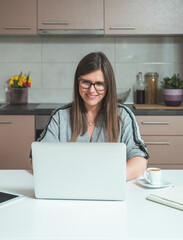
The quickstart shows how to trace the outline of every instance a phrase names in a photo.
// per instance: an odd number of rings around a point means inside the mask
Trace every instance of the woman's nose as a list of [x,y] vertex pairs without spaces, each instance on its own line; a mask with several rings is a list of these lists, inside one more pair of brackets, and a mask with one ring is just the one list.
[[95,92],[96,91],[94,85],[91,85],[89,89],[90,92]]

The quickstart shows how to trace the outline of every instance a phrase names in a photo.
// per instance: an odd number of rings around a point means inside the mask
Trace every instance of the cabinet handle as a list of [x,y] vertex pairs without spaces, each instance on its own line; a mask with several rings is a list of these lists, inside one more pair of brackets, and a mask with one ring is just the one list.
[[30,30],[32,28],[30,27],[6,27],[3,29],[12,30],[10,29],[19,30]]
[[11,124],[13,122],[9,121],[0,121],[0,124]]
[[144,125],[170,125],[170,122],[140,122]]
[[170,142],[145,142],[146,145],[170,145]]
[[118,27],[112,26],[108,29],[113,30],[134,30],[137,28],[133,26],[131,27]]
[[41,24],[54,25],[69,25],[69,23],[67,22],[46,22],[48,21],[44,22]]

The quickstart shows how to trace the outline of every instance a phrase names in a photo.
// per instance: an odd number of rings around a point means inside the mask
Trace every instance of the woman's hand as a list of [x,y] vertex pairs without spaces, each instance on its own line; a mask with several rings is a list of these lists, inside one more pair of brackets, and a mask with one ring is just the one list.
[[137,157],[134,157],[128,160],[127,162],[126,177],[126,181],[129,181],[137,178],[141,176],[142,174],[146,169],[147,165],[147,160],[143,157],[139,156],[135,156]]

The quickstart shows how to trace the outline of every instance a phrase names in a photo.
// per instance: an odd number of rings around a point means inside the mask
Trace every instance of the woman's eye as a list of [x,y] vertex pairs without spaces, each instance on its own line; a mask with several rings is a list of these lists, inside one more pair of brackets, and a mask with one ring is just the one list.
[[86,80],[83,80],[82,83],[85,84],[90,84],[90,82]]
[[105,84],[102,82],[96,82],[95,84],[99,86],[103,86]]

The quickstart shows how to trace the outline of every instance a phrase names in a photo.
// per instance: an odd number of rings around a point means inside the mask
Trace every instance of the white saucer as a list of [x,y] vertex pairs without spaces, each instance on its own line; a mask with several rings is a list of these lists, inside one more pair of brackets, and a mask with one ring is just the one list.
[[171,185],[171,182],[165,181],[167,180],[162,180],[162,183],[160,184],[154,185],[150,184],[144,179],[138,179],[137,182],[143,186],[149,188],[163,188],[167,187]]

